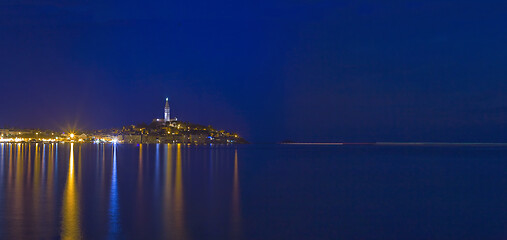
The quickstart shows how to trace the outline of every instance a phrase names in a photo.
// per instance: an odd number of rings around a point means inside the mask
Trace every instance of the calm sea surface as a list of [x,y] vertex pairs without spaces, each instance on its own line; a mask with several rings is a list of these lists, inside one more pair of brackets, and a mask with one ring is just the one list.
[[257,145],[231,146],[141,145],[61,144],[0,144],[0,239],[268,239],[507,239],[507,147],[458,147],[320,146]]

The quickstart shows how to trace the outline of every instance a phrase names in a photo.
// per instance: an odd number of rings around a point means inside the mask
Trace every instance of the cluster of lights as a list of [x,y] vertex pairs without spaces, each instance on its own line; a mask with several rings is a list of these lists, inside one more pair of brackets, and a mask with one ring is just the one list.
[[[70,142],[85,142],[85,139],[81,138],[77,138],[77,136],[73,133],[69,133],[67,138],[65,139],[67,140],[61,139],[58,138],[60,137],[50,138],[37,138],[36,141],[43,142],[55,142],[62,141],[63,144],[65,141]],[[18,143],[21,142],[30,142],[36,139],[31,138],[22,138],[18,137],[14,138],[4,138],[4,136],[0,136],[0,142],[2,143],[7,142],[5,143],[14,142]],[[94,143],[107,143],[107,142],[115,144],[120,143],[120,142],[117,137],[113,137],[115,138],[110,138],[98,139],[94,140]],[[36,134],[38,137],[39,133],[38,132],[34,134]]]
[[102,139],[95,139],[93,142],[96,144],[104,143],[109,142],[115,144],[119,143],[119,140],[116,138],[114,138],[110,140]]
[[0,142],[21,142],[25,140],[21,138],[8,138],[4,139],[3,136],[1,139],[0,137]]
[[40,139],[41,141],[46,142],[54,142],[58,140],[56,139]]
[[[24,142],[32,140],[29,138],[2,138],[4,137],[0,138],[0,142]],[[54,139],[38,139],[39,141],[46,142],[54,142],[58,141],[58,138]]]

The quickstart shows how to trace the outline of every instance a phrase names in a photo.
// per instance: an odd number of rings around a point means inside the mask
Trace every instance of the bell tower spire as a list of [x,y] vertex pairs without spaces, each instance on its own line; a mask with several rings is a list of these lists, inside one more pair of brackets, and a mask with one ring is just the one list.
[[164,121],[166,122],[170,122],[170,107],[168,102],[168,98],[166,98],[166,101],[164,111]]

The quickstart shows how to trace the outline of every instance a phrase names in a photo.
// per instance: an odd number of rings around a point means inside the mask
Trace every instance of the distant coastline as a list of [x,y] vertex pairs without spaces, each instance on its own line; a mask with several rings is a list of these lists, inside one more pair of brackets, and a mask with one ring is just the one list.
[[291,145],[366,145],[389,146],[499,146],[503,146],[507,147],[507,143],[477,143],[455,142],[373,142],[369,143],[367,142],[363,143],[345,142],[289,142],[285,141],[278,144]]

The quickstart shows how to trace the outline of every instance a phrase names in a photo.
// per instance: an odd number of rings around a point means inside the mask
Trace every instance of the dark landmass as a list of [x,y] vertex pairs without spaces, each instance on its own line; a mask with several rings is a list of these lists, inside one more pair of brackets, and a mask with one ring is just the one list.
[[169,122],[154,122],[147,124],[143,123],[135,125],[125,126],[121,129],[101,130],[92,132],[92,135],[98,135],[102,134],[117,135],[119,141],[126,143],[176,143],[199,144],[246,144],[248,142],[237,134],[215,129],[211,126],[205,126],[188,122],[174,121]]

